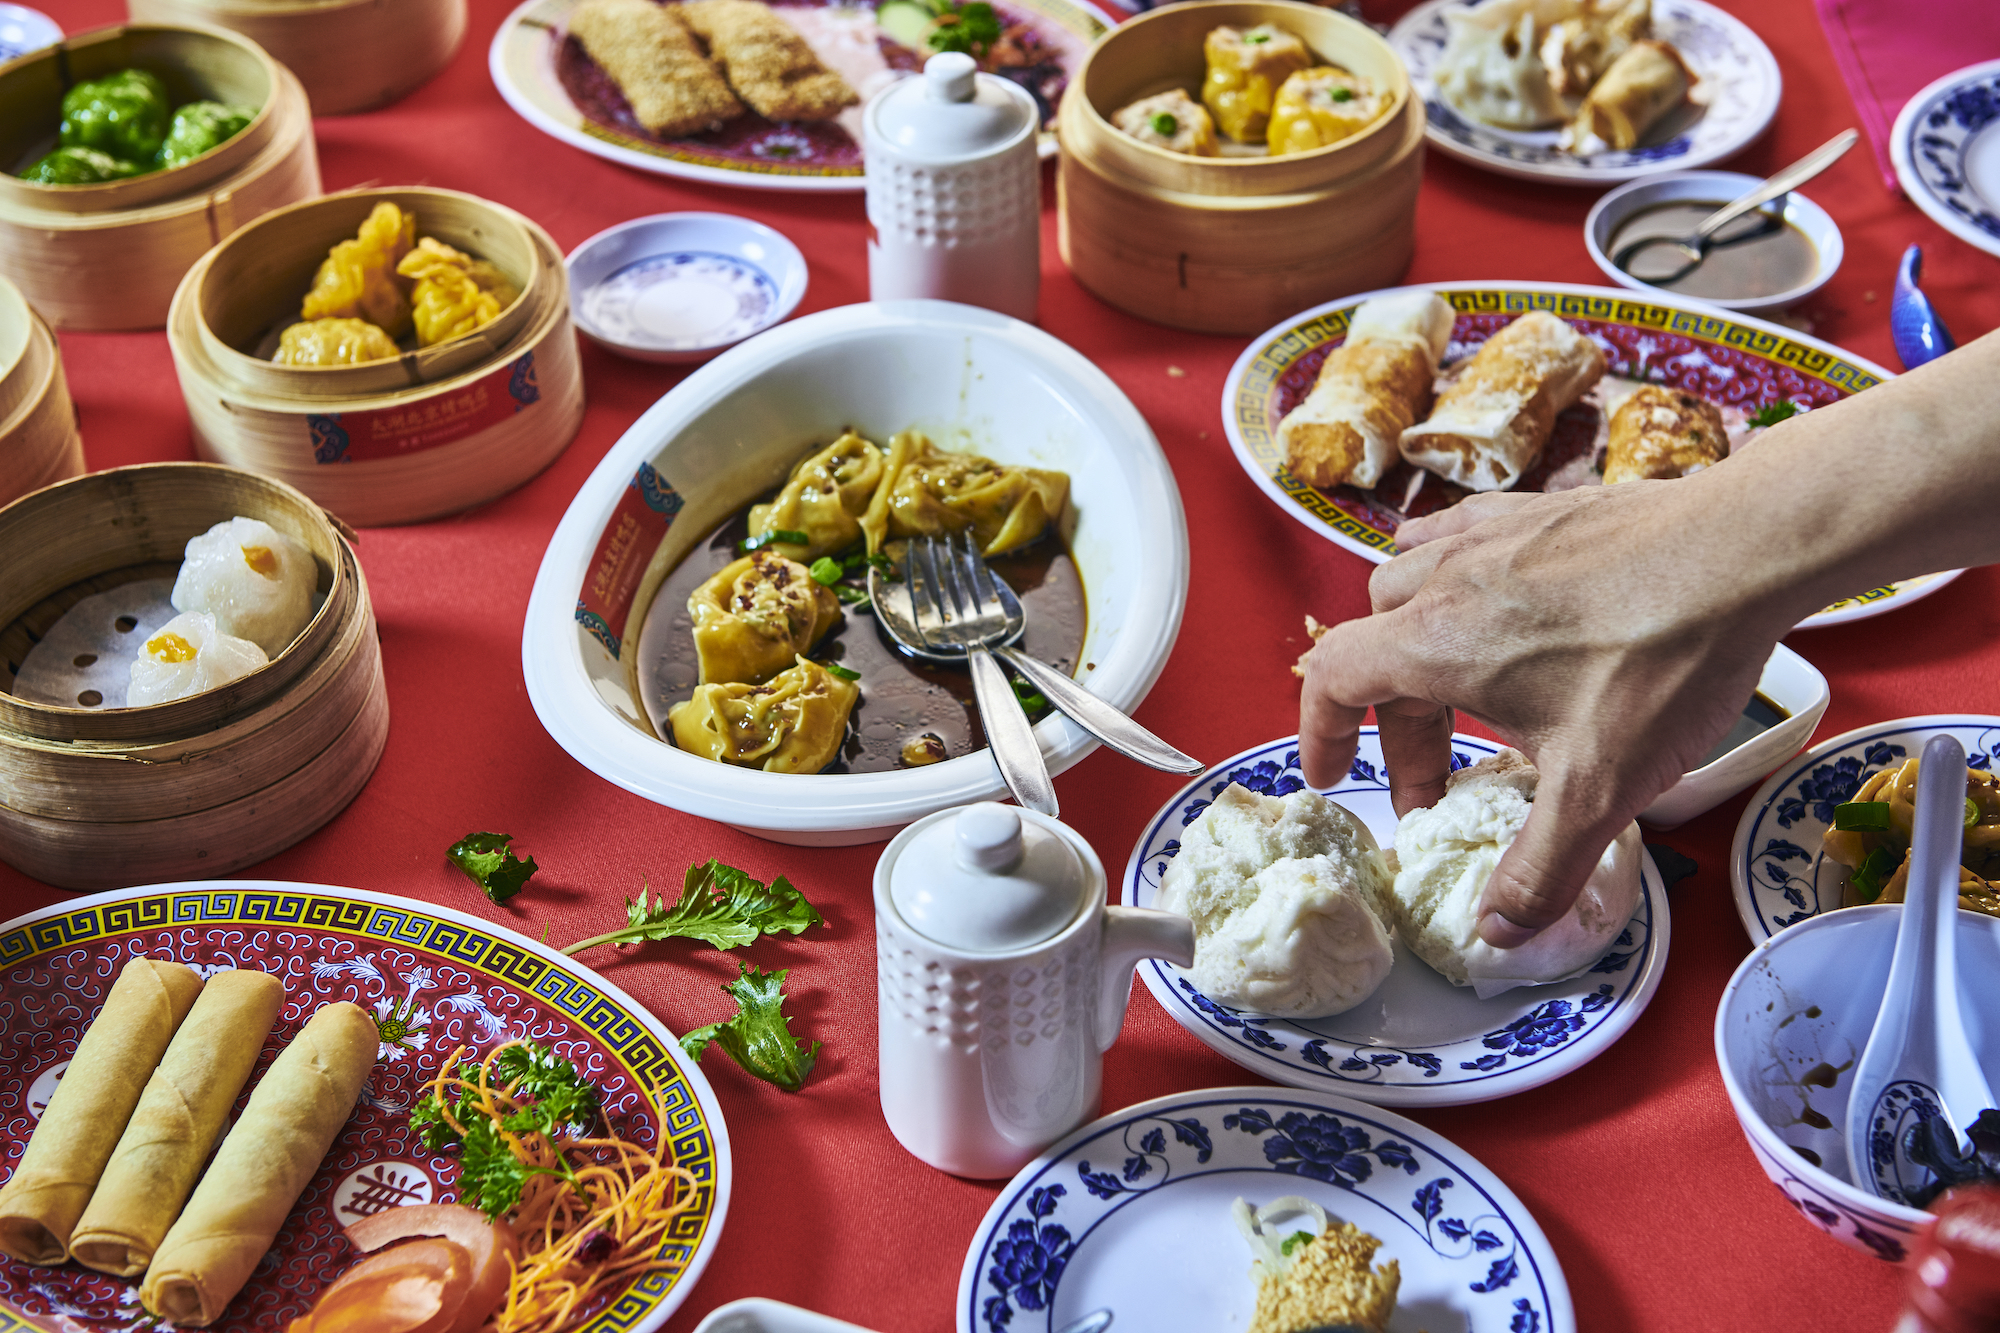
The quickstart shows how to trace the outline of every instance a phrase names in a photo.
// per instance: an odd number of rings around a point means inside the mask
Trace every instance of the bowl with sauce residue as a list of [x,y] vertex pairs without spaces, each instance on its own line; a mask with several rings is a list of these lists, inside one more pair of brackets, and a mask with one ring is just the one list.
[[[1845,1119],[1855,1065],[1870,1036],[1884,995],[1902,909],[1900,904],[1876,904],[1809,918],[1768,938],[1747,957],[1724,988],[1715,1026],[1716,1053],[1725,1090],[1760,1167],[1808,1223],[1855,1250],[1898,1264],[1911,1239],[1928,1214],[1881,1198],[1851,1182],[1845,1144]],[[1971,1043],[1990,1079],[2000,1080],[2000,1010],[1989,1003],[1988,978],[2000,973],[2000,920],[1961,909],[1956,915],[1961,1005]]]
[[1804,658],[1779,643],[1765,664],[1754,694],[1729,732],[1714,746],[1701,764],[1655,800],[1639,817],[1650,829],[1672,829],[1754,784],[1805,747],[1830,701],[1830,690],[1826,678]]
[[1682,277],[1658,286],[1617,266],[1611,258],[1633,242],[1649,236],[1685,237],[1705,218],[1763,183],[1760,177],[1731,172],[1701,171],[1641,179],[1607,192],[1592,208],[1585,223],[1585,242],[1593,261],[1616,283],[1634,290],[1665,293],[1739,311],[1775,310],[1797,303],[1823,286],[1841,266],[1844,250],[1840,230],[1822,208],[1796,192],[1726,226],[1717,236],[1733,243],[1712,245],[1703,263]]

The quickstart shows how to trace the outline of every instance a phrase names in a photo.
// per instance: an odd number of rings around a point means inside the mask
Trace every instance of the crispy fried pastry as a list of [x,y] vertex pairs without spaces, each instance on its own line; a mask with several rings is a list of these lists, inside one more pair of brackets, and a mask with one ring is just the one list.
[[843,78],[823,66],[804,39],[760,0],[694,0],[671,8],[704,43],[737,94],[759,114],[774,121],[813,121],[830,119],[860,99]]
[[674,9],[643,0],[585,0],[571,15],[568,30],[583,46],[586,53],[619,85],[640,123],[656,135],[675,137],[713,128],[742,114],[743,107],[719,71],[710,63]]

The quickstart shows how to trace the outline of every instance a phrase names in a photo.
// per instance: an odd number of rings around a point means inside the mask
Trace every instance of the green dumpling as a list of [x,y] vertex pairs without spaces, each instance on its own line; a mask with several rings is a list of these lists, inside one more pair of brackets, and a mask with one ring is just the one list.
[[141,173],[141,168],[94,149],[81,147],[63,147],[55,150],[37,161],[21,174],[21,179],[40,184],[59,185],[93,184],[130,177]]
[[75,85],[63,97],[60,146],[90,148],[148,169],[167,137],[172,111],[165,88],[158,77],[144,70],[129,69]]
[[257,114],[257,108],[227,105],[211,101],[198,101],[183,106],[174,111],[166,138],[158,153],[157,164],[161,169],[179,166],[222,144],[242,131]]

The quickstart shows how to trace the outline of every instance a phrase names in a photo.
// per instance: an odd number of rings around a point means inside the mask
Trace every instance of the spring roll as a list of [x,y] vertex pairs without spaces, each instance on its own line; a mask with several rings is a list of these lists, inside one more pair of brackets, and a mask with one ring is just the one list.
[[71,1255],[86,1267],[125,1278],[142,1274],[188,1196],[224,1127],[228,1113],[248,1079],[284,1000],[285,986],[278,977],[257,970],[230,970],[213,974],[149,1080],[71,1240]]
[[375,1062],[380,1034],[370,1013],[350,1002],[323,1005],[270,1066],[179,1217],[163,1240],[141,1287],[140,1298],[147,1311],[179,1325],[205,1327],[216,1320],[267,1253],[276,1234],[350,1114]]
[[1678,51],[1668,43],[1650,39],[1633,44],[1608,69],[1586,97],[1575,118],[1565,132],[1563,146],[1573,152],[1587,153],[1609,149],[1622,152],[1637,147],[1646,134],[1664,115],[1684,102],[1695,78]]
[[1603,476],[1605,485],[1640,479],[1677,478],[1718,462],[1727,456],[1729,448],[1725,425],[1717,406],[1691,393],[1650,384],[1642,386],[1624,400],[1610,418]]
[[1343,483],[1371,489],[1397,457],[1400,434],[1430,410],[1437,368],[1448,344],[1456,315],[1448,302],[1433,292],[1411,292],[1364,301],[1352,318],[1346,340],[1325,359],[1311,393],[1279,424],[1278,439],[1285,446],[1288,470],[1308,484],[1325,490]]
[[819,121],[831,119],[860,99],[841,75],[825,68],[800,34],[759,0],[692,0],[672,8],[691,30],[707,44],[710,56],[722,69],[734,91],[757,113],[773,121]]
[[1487,340],[1456,381],[1440,394],[1430,419],[1402,432],[1400,446],[1405,459],[1473,491],[1509,489],[1539,458],[1551,434],[1556,416],[1583,396],[1605,372],[1605,357],[1592,341],[1546,310],[1525,313]]
[[53,1265],[65,1261],[72,1231],[86,1207],[155,1066],[203,988],[200,976],[179,963],[138,957],[128,961],[77,1048],[10,1179],[0,1193],[0,1251],[30,1264]]
[[670,138],[712,129],[743,114],[743,107],[720,73],[701,52],[691,33],[671,10],[648,0],[586,0],[572,13],[566,30],[620,87],[640,124],[655,134]]

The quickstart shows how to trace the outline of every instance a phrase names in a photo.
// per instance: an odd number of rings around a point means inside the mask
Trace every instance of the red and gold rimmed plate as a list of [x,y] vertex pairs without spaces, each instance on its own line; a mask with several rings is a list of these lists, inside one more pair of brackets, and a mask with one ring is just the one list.
[[[319,885],[245,880],[154,885],[75,899],[0,926],[0,1164],[10,1174],[72,1053],[126,959],[139,955],[177,960],[203,973],[240,966],[273,972],[287,985],[286,1001],[249,1086],[319,1006],[346,999],[375,1014],[381,1036],[378,1059],[357,1107],[283,1225],[270,1254],[212,1328],[222,1333],[272,1333],[300,1314],[354,1256],[338,1235],[344,1225],[394,1205],[454,1201],[458,1159],[426,1153],[407,1125],[407,1111],[457,1046],[482,1054],[502,1041],[531,1038],[574,1062],[601,1091],[606,1118],[621,1135],[650,1147],[664,1137],[676,1161],[700,1182],[691,1207],[673,1223],[661,1252],[680,1266],[637,1279],[610,1297],[583,1327],[593,1333],[648,1333],[664,1324],[694,1284],[720,1237],[730,1186],[730,1146],[714,1093],[671,1034],[638,1003],[569,959],[504,928],[446,909],[377,893]],[[138,1305],[137,1284],[69,1265],[44,1269],[0,1258],[0,1328],[86,1333],[165,1328]]]
[[[592,155],[645,171],[714,183],[778,190],[859,191],[864,183],[859,105],[829,123],[770,122],[751,112],[717,130],[672,140],[653,135],[639,125],[616,85],[567,35],[568,17],[581,0],[526,0],[501,23],[489,51],[489,69],[496,87],[512,108],[535,127]],[[1039,147],[1044,158],[1055,155],[1054,112],[1070,76],[1096,39],[1115,22],[1087,0],[992,0],[1013,63],[998,71],[1026,88],[1042,107],[1044,128]],[[875,6],[839,0],[788,0],[772,7],[807,39],[824,64],[844,76],[864,99],[896,78],[920,69],[923,57],[884,36],[875,21]]]
[[[1608,359],[1607,388],[1619,381],[1660,383],[1687,390],[1718,404],[1736,442],[1745,432],[1745,417],[1775,402],[1789,401],[1805,411],[1827,406],[1891,377],[1893,373],[1833,346],[1774,324],[1690,302],[1683,304],[1610,288],[1550,283],[1475,282],[1414,285],[1439,292],[1459,312],[1445,359],[1447,372],[1513,319],[1530,310],[1551,311],[1596,341]],[[1372,491],[1343,486],[1322,492],[1289,473],[1276,431],[1281,420],[1309,393],[1326,355],[1343,341],[1351,314],[1362,302],[1384,293],[1371,291],[1327,303],[1290,318],[1255,338],[1234,364],[1224,386],[1222,410],[1226,432],[1240,465],[1277,505],[1313,531],[1377,564],[1396,555],[1395,532],[1403,521],[1456,502],[1454,489],[1399,461]],[[1604,417],[1595,394],[1560,415],[1545,454],[1514,490],[1555,490],[1602,483],[1590,465],[1601,457]],[[1951,570],[1862,591],[1804,619],[1797,628],[1813,628],[1864,619],[1913,602],[1945,586],[1963,571]]]

